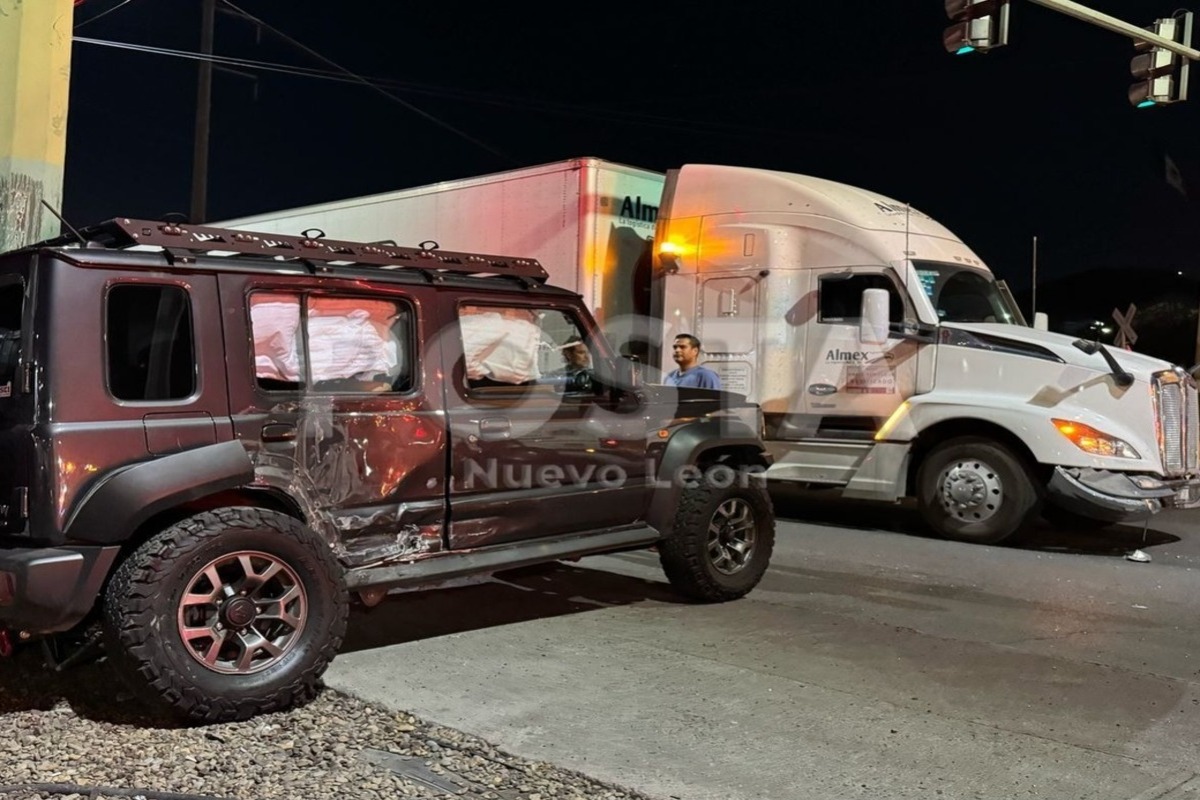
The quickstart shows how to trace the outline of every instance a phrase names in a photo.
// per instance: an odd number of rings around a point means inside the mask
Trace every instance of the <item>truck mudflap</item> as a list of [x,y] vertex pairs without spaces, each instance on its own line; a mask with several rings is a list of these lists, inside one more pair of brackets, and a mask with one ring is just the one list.
[[1169,483],[1152,477],[1085,468],[1065,468],[1060,466],[1055,468],[1048,487],[1051,501],[1062,508],[1094,519],[1112,522],[1130,521],[1144,519],[1157,513],[1165,507],[1176,507],[1179,500],[1196,495],[1196,482],[1181,484],[1174,482]]
[[90,612],[119,551],[119,547],[83,546],[79,547],[7,550],[0,551],[0,626],[32,635],[55,633],[71,629]]

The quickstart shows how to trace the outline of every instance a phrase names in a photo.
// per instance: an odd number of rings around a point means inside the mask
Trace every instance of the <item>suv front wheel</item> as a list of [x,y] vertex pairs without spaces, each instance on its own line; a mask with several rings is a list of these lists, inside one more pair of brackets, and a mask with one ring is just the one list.
[[289,516],[264,509],[235,507],[202,513],[179,522],[148,540],[119,566],[106,592],[104,607],[106,650],[122,675],[140,695],[166,704],[183,717],[206,722],[241,720],[311,699],[318,689],[320,677],[340,646],[346,627],[348,600],[341,569],[329,548],[313,531]]
[[741,598],[759,583],[768,566],[774,542],[774,524],[770,497],[760,478],[726,465],[718,465],[709,469],[698,483],[682,490],[673,530],[658,546],[662,567],[672,586],[687,597],[704,602],[719,602]]

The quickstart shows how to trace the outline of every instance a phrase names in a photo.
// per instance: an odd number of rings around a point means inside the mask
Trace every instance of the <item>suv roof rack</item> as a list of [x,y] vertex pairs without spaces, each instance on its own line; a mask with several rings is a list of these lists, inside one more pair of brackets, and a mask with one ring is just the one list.
[[[549,273],[534,259],[443,251],[430,248],[412,248],[380,243],[364,243],[156,221],[116,218],[78,231],[87,246],[120,249],[141,246],[160,246],[174,263],[192,263],[197,256],[226,256],[233,253],[287,261],[312,262],[316,271],[329,272],[339,266],[373,266],[388,270],[407,268],[429,272],[442,271],[463,274],[494,274],[514,276],[533,283],[545,283]],[[39,246],[58,246],[79,241],[72,233],[44,242]]]

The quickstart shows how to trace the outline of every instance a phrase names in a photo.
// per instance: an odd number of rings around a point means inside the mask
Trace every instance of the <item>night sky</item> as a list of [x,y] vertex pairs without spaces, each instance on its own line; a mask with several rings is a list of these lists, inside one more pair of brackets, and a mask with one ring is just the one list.
[[[334,68],[276,34],[280,32],[380,87],[243,68],[214,74],[208,219],[218,219],[384,191],[588,155],[660,171],[689,162],[728,163],[804,173],[856,184],[910,203],[949,226],[1018,290],[1029,285],[1031,238],[1039,236],[1039,275],[1046,280],[1103,267],[1135,279],[1142,270],[1171,269],[1200,279],[1200,136],[1200,74],[1194,74],[1194,100],[1166,108],[1134,110],[1126,97],[1133,44],[1125,38],[1019,0],[1013,3],[1010,45],[986,55],[951,57],[940,41],[947,22],[940,0],[698,4],[492,4],[233,0],[270,27],[255,26],[218,0],[216,54],[319,71]],[[118,215],[150,217],[189,210],[197,61],[76,42],[74,47],[64,211],[77,226]],[[87,0],[76,11],[76,35],[194,52],[199,49],[200,0]],[[1090,0],[1089,6],[1141,26],[1176,11],[1178,0]],[[1179,167],[1189,198],[1166,182],[1166,157]]]

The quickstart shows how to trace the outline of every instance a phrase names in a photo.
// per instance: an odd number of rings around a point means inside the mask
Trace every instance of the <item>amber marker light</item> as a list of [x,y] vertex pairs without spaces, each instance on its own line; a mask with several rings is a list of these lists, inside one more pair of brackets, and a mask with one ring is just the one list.
[[1061,419],[1052,419],[1053,423],[1059,432],[1082,450],[1093,455],[1107,457],[1138,459],[1141,457],[1134,448],[1126,442],[1080,422]]

